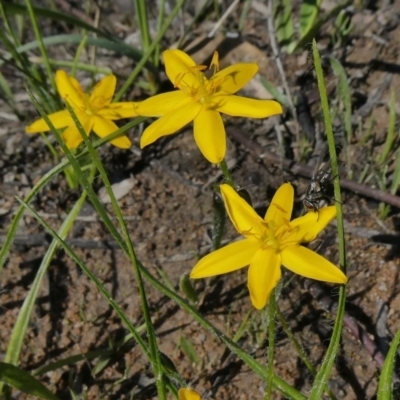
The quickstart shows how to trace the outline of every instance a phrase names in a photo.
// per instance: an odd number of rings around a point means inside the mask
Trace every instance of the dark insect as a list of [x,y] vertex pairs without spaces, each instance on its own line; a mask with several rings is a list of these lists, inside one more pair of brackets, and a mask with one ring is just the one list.
[[318,211],[320,207],[320,202],[325,199],[331,199],[331,169],[330,164],[318,163],[306,192],[303,202],[304,207],[309,211]]

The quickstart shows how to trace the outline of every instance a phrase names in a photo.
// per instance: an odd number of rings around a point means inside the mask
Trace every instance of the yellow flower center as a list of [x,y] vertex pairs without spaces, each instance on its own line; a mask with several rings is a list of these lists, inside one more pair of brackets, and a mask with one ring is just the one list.
[[298,231],[298,227],[294,227],[290,226],[289,221],[285,221],[283,225],[276,226],[275,221],[268,221],[263,223],[264,230],[258,239],[261,243],[262,249],[273,248],[279,252],[289,245],[297,243],[298,242],[292,236]]
[[79,103],[74,102],[72,96],[67,96],[65,99],[70,105],[74,110],[78,110],[83,113],[87,114],[89,116],[93,116],[97,114],[99,110],[103,109],[108,104],[106,99],[102,96],[98,96],[93,98],[88,94],[80,91],[79,95],[81,102]]
[[218,53],[215,52],[209,68],[209,70],[213,70],[211,78],[209,80],[202,71],[208,68],[204,65],[197,65],[191,68],[195,77],[194,83],[190,84],[188,79],[184,80],[189,73],[185,73],[179,74],[176,78],[174,85],[184,92],[187,96],[191,97],[194,102],[198,102],[202,104],[206,104],[211,107],[214,107],[213,100],[213,96],[220,86],[223,80],[213,78],[219,69]]

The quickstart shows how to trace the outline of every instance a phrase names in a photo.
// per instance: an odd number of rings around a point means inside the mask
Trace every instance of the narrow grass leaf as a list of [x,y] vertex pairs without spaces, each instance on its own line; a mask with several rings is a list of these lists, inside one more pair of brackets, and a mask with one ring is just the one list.
[[14,95],[7,81],[4,77],[0,70],[0,90],[4,93],[5,97],[5,99],[8,103],[12,109],[15,115],[20,119],[22,119],[22,116],[19,111],[14,98]]
[[20,368],[8,363],[0,362],[0,381],[13,387],[26,394],[36,396],[41,399],[48,400],[58,400],[58,397],[56,396],[39,381],[31,375]]
[[400,185],[400,149],[398,149],[396,154],[395,165],[395,169],[393,174],[393,178],[391,188],[391,192],[394,196],[396,194],[398,189]]
[[377,393],[377,400],[391,400],[395,398],[394,393],[395,388],[393,381],[393,376],[395,364],[395,360],[400,342],[400,330],[398,330],[392,342],[388,353],[385,360],[379,380],[378,388]]
[[294,26],[292,18],[292,5],[290,0],[286,0],[280,1],[274,0],[273,3],[274,23],[276,35],[279,43],[283,48],[288,48],[292,47],[295,41],[294,32]]
[[180,279],[179,286],[181,290],[192,303],[197,303],[199,299],[198,295],[193,285],[192,281],[187,274],[184,274]]
[[[92,37],[87,37],[87,45],[107,49],[126,56],[138,62],[143,59],[143,53],[139,50],[121,41]],[[80,34],[62,34],[42,38],[44,46],[52,46],[69,43],[74,44],[80,44],[84,36]],[[8,53],[4,54],[0,62],[0,66],[2,66],[6,60],[11,60],[20,55],[35,49],[39,47],[39,41],[33,41],[16,48],[12,51],[7,46]],[[147,68],[157,75],[159,73],[152,64],[146,60],[142,66]],[[25,75],[29,75],[28,71]],[[1,35],[0,39],[2,39]]]
[[148,22],[149,18],[147,12],[147,3],[140,0],[133,0],[135,11],[135,16],[139,27],[141,40],[142,49],[146,52],[150,45],[151,39],[149,26]]
[[289,54],[297,50],[309,45],[310,43],[317,34],[320,28],[330,19],[336,16],[340,11],[348,6],[353,3],[353,0],[346,0],[330,10],[326,13],[318,17],[318,18],[308,31],[304,33],[304,35],[287,50]]
[[31,0],[26,0],[27,8],[31,23],[31,27],[32,27],[35,34],[36,39],[38,43],[38,47],[44,62],[45,69],[47,73],[47,77],[55,93],[57,89],[54,78],[48,58],[46,49],[43,40],[42,35],[37,22],[35,12],[34,12]]
[[395,139],[396,117],[396,95],[394,90],[392,87],[389,106],[389,115],[388,130],[383,150],[378,159],[378,164],[383,165],[387,163],[388,156],[393,149]]
[[190,340],[182,336],[181,335],[179,342],[179,344],[184,354],[189,358],[190,362],[195,364],[199,364],[200,360],[200,358],[196,351],[195,347],[193,345]]
[[[163,25],[149,47],[147,52],[143,56],[136,66],[119,91],[114,98],[115,102],[119,101],[132,84],[152,55],[154,51],[158,48],[160,42],[164,37],[165,34],[176,16],[181,10],[186,0],[178,0],[175,6],[169,14]],[[158,76],[157,70],[153,75]]]
[[249,310],[244,317],[241,322],[232,340],[236,343],[246,334],[248,330],[249,320],[253,310]]
[[300,37],[302,37],[310,30],[311,30],[317,18],[322,0],[305,0],[301,2],[300,11]]
[[213,192],[213,212],[212,231],[211,235],[212,243],[212,249],[213,251],[220,248],[225,226],[226,218],[226,212],[224,204],[221,196],[219,193]]
[[338,77],[338,98],[342,101],[344,108],[343,118],[346,135],[347,144],[351,143],[352,137],[352,125],[351,118],[352,114],[351,91],[346,72],[339,60],[333,57],[329,57],[334,74]]
[[50,363],[45,366],[38,369],[32,374],[35,376],[40,376],[48,372],[51,372],[64,367],[73,365],[78,363],[82,361],[90,361],[99,357],[104,356],[110,356],[116,353],[114,350],[106,349],[100,350],[94,350],[84,353],[73,355],[57,361]]
[[[313,39],[313,53],[315,66],[325,125],[331,162],[333,176],[335,176],[334,183],[334,189],[337,212],[337,223],[339,243],[339,260],[341,268],[346,272],[346,260],[345,245],[344,228],[342,206],[338,166],[334,137],[327,93],[319,54],[316,41]],[[309,399],[312,400],[317,400],[321,399],[330,375],[338,350],[343,324],[345,301],[345,287],[343,284],[339,290],[339,301],[335,323],[330,342],[321,367],[316,376],[314,382]]]
[[282,104],[285,108],[289,108],[290,107],[289,102],[286,96],[282,93],[269,81],[263,77],[261,75],[260,80],[263,86],[265,87],[275,100]]
[[[50,9],[34,6],[33,9],[34,13],[39,17],[49,18],[55,21],[68,23],[67,24],[75,27],[84,29],[95,33],[101,36],[108,37],[112,37],[110,34],[97,28],[96,27],[81,20],[77,18],[70,14],[58,12]],[[28,14],[28,10],[26,6],[15,2],[4,2],[3,6],[5,10],[8,14],[23,15]]]
[[265,399],[267,400],[271,398],[273,385],[272,385],[274,374],[274,366],[275,342],[276,326],[275,322],[276,314],[276,293],[274,288],[271,294],[269,299],[268,306],[268,317],[269,322],[268,327],[268,364],[267,385],[267,389],[265,395]]

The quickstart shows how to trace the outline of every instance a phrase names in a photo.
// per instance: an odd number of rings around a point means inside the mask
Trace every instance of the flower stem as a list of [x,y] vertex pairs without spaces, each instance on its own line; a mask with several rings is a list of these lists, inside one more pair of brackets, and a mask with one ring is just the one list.
[[224,158],[219,165],[219,166],[222,172],[226,182],[228,184],[232,187],[234,188],[234,185],[231,174],[228,167],[226,162]]
[[273,363],[274,359],[275,341],[275,323],[276,305],[275,290],[274,288],[269,298],[268,307],[269,320],[268,331],[268,361],[267,386],[267,390],[265,394],[265,400],[271,399],[272,393],[273,382],[274,372],[274,367]]

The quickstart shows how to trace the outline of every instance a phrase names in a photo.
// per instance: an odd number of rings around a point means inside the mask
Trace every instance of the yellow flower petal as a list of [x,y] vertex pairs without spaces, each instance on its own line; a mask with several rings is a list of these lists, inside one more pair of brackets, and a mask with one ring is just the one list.
[[281,252],[282,263],[285,267],[295,273],[311,279],[334,283],[339,283],[343,284],[347,282],[347,278],[343,272],[333,264],[323,257],[307,248],[300,246],[289,246],[285,248]]
[[161,137],[175,133],[184,126],[193,121],[200,111],[202,107],[199,103],[195,103],[191,102],[183,107],[172,111],[169,113],[163,116],[146,128],[140,140],[140,147],[143,148],[152,143]]
[[195,266],[191,272],[190,277],[193,279],[203,278],[228,273],[239,269],[249,265],[254,255],[259,248],[259,244],[257,241],[249,239],[243,239],[227,245],[203,257]]
[[213,110],[205,110],[204,107],[194,120],[194,136],[196,143],[204,157],[211,163],[218,164],[224,159],[226,152],[226,135],[224,125],[221,117],[219,113]]
[[315,239],[321,231],[325,229],[328,224],[336,217],[336,206],[331,206],[327,207],[323,207],[316,212],[309,212],[305,215],[294,220],[290,222],[290,227],[298,227],[295,233],[296,241],[299,242],[309,242]]
[[268,222],[274,221],[275,227],[278,227],[289,223],[291,217],[294,201],[294,189],[290,183],[285,183],[279,187],[272,199],[270,205],[267,210],[264,220]]
[[108,105],[105,108],[98,110],[97,115],[110,120],[115,120],[134,117],[138,115],[136,111],[136,103],[132,102],[120,102],[116,103],[112,103]]
[[[101,138],[105,137],[118,130],[118,126],[110,120],[104,119],[95,115],[93,118],[93,131]],[[109,142],[117,147],[125,149],[130,148],[131,142],[126,136],[122,136],[117,138]]]
[[174,85],[176,87],[196,87],[199,85],[197,76],[198,72],[195,61],[187,54],[180,50],[175,49],[171,50],[167,50],[163,52],[163,57],[165,65],[166,73],[169,79]]
[[178,396],[179,400],[201,400],[201,396],[195,391],[191,389],[187,388],[180,388],[178,392]]
[[68,76],[66,72],[62,70],[58,70],[56,73],[55,80],[59,94],[65,100],[75,109],[76,108],[85,109],[85,105],[84,94],[81,87],[77,81],[73,77]]
[[257,64],[253,63],[238,63],[223,69],[217,73],[210,79],[218,86],[217,93],[227,93],[231,94],[235,93],[243,87],[254,77],[258,70]]
[[281,276],[281,258],[274,248],[269,248],[267,249],[261,249],[257,251],[251,262],[248,273],[248,286],[252,303],[256,309],[260,309],[264,308],[272,291],[278,282]]
[[[64,111],[59,111],[48,115],[48,117],[56,129],[60,129],[73,124],[72,118],[67,110],[62,110]],[[50,128],[47,124],[43,118],[41,118],[25,128],[26,133],[31,133],[45,132],[50,130]]]
[[75,89],[77,91],[82,94],[84,94],[84,92],[79,82],[72,76],[68,75],[69,82]]
[[271,100],[260,100],[247,98],[234,95],[227,97],[225,102],[221,102],[221,106],[217,109],[218,111],[231,116],[238,116],[252,118],[264,118],[279,114],[282,114],[283,111],[281,106],[278,102]]
[[92,91],[89,102],[95,109],[104,107],[110,103],[114,95],[116,84],[116,77],[113,75],[109,75],[105,77],[95,85]]
[[158,117],[170,112],[177,108],[183,107],[188,104],[192,103],[192,99],[182,92],[183,91],[178,90],[178,91],[169,92],[154,96],[147,99],[141,102],[136,103],[136,109],[137,115],[152,117]]
[[265,230],[262,219],[248,203],[228,184],[220,185],[221,194],[223,198],[228,215],[236,229],[239,233],[246,237],[253,238],[254,235],[261,236],[264,230]]
[[83,139],[80,133],[75,125],[71,125],[63,132],[62,137],[62,138],[66,145],[69,149],[74,149],[76,148],[82,143]]

